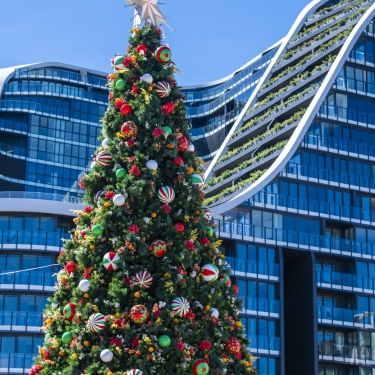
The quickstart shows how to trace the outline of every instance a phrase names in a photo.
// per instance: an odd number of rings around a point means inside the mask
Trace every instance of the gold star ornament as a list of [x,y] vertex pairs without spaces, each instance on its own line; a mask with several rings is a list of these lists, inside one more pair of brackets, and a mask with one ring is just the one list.
[[160,10],[158,6],[159,0],[125,0],[129,5],[133,7],[140,17],[142,22],[148,23],[152,23],[153,25],[162,24],[166,23],[167,19]]

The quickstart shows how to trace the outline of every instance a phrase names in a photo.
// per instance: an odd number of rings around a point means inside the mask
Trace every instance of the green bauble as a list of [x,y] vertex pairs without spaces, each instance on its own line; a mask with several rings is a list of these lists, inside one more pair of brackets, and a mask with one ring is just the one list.
[[165,126],[162,128],[165,133],[169,135],[173,134],[172,133],[172,129],[168,126]]
[[64,344],[70,344],[71,340],[73,339],[73,335],[72,333],[68,331],[69,332],[65,332],[62,336],[62,340]]
[[212,236],[214,232],[212,228],[213,227],[207,226],[206,227],[206,231],[209,236]]
[[124,80],[120,79],[116,82],[115,87],[116,85],[116,89],[121,90],[125,88],[126,84],[126,82]]
[[92,231],[93,235],[97,236],[101,236],[103,233],[103,229],[101,225],[97,224],[92,227]]
[[49,333],[48,332],[45,336],[44,341],[46,341],[50,339],[51,338],[51,334]]
[[169,347],[171,345],[171,341],[170,337],[166,335],[161,335],[163,336],[160,336],[158,340],[158,345],[159,343],[160,347]]
[[127,171],[123,168],[121,168],[117,170],[116,173],[116,177],[117,179],[121,179],[125,177],[127,173]]

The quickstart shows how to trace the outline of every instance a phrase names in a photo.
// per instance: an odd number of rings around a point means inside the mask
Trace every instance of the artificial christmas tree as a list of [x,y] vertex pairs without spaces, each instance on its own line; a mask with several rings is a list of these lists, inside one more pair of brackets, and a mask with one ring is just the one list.
[[245,374],[255,372],[238,313],[242,308],[225,266],[225,256],[217,249],[220,244],[215,235],[208,210],[201,206],[204,200],[202,171],[189,135],[189,126],[181,94],[175,80],[176,65],[171,61],[171,51],[162,41],[161,31],[154,24],[139,28],[134,28],[126,56],[113,59],[114,73],[108,76],[110,89],[109,107],[103,118],[103,142],[96,155],[91,172],[82,178],[80,186],[86,190],[86,199],[89,204],[74,220],[76,227],[71,239],[64,244],[65,251],[60,254],[59,261],[63,268],[58,275],[57,291],[44,312],[45,342],[29,374],[45,374],[94,375],[99,374],[160,375]]

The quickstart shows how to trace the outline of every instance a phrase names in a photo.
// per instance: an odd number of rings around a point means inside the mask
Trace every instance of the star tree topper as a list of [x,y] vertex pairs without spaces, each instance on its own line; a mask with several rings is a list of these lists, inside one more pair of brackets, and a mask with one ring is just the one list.
[[158,6],[159,0],[125,0],[129,5],[133,7],[140,17],[142,22],[144,21],[145,23],[149,22],[153,24],[153,25],[157,25],[157,23],[161,25],[166,23],[167,19],[160,10]]

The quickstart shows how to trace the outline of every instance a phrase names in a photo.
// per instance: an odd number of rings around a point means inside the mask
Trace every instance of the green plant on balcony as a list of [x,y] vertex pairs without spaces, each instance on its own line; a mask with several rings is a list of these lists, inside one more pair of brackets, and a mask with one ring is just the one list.
[[247,113],[249,113],[255,110],[260,107],[265,105],[277,97],[281,95],[290,88],[295,86],[300,82],[305,80],[311,76],[317,71],[322,69],[327,66],[332,62],[333,62],[336,57],[336,55],[332,56],[330,54],[328,59],[323,61],[323,63],[314,67],[312,71],[306,71],[299,76],[291,80],[288,86],[286,86],[275,92],[270,93],[266,98],[261,101],[257,102],[254,106],[249,109]]
[[241,189],[247,185],[255,181],[261,177],[267,170],[268,169],[263,169],[265,170],[257,170],[250,174],[250,177],[244,180],[239,181],[238,183],[231,187],[224,189],[218,194],[211,197],[205,199],[204,202],[205,205],[209,205]]
[[354,0],[345,0],[336,4],[326,7],[323,8],[313,14],[313,16],[318,16],[323,14],[326,13],[330,12],[335,9],[347,3],[349,3],[353,1]]
[[[261,91],[268,87],[272,85],[291,72],[294,71],[319,54],[324,51],[331,47],[338,42],[342,40],[347,38],[347,37],[351,32],[354,26],[352,26],[347,29],[333,38],[328,41],[324,43],[316,50],[312,53],[303,57],[296,65],[292,66],[288,66],[279,74],[275,77],[271,79],[261,87]],[[329,62],[333,62],[334,58]]]
[[325,18],[322,20],[314,24],[307,27],[305,27],[294,37],[289,42],[293,42],[299,39],[301,39],[309,34],[310,34],[327,24],[345,14],[357,8],[362,4],[367,2],[370,0],[359,0],[361,1],[356,1],[354,4],[350,5],[342,10],[342,11],[332,16]]
[[364,13],[369,8],[367,7],[361,9],[349,17],[348,18],[339,20],[334,26],[330,27],[325,30],[321,32],[312,39],[303,43],[295,48],[290,50],[284,54],[280,60],[275,64],[277,65],[291,58],[296,54],[312,45],[313,43],[323,39],[330,34],[335,31],[339,29],[348,23],[357,18]]
[[205,186],[206,190],[209,186],[213,186],[221,182],[232,175],[233,175],[260,160],[261,160],[283,147],[287,143],[287,139],[279,142],[266,149],[259,152],[254,158],[248,159],[241,163],[236,167],[232,169],[226,170],[218,176],[211,179]]
[[300,119],[306,111],[305,108],[295,113],[291,117],[284,121],[280,123],[276,123],[272,128],[261,134],[253,138],[239,147],[237,147],[229,152],[218,160],[217,164],[220,164],[247,149],[251,147],[251,146],[273,134],[277,133],[278,131]]
[[318,82],[309,86],[302,91],[298,93],[291,96],[285,101],[268,109],[265,113],[258,117],[254,118],[242,126],[239,130],[232,134],[231,138],[235,137],[264,120],[274,114],[280,111],[286,107],[290,104],[298,100],[306,95],[320,85],[322,83]]

